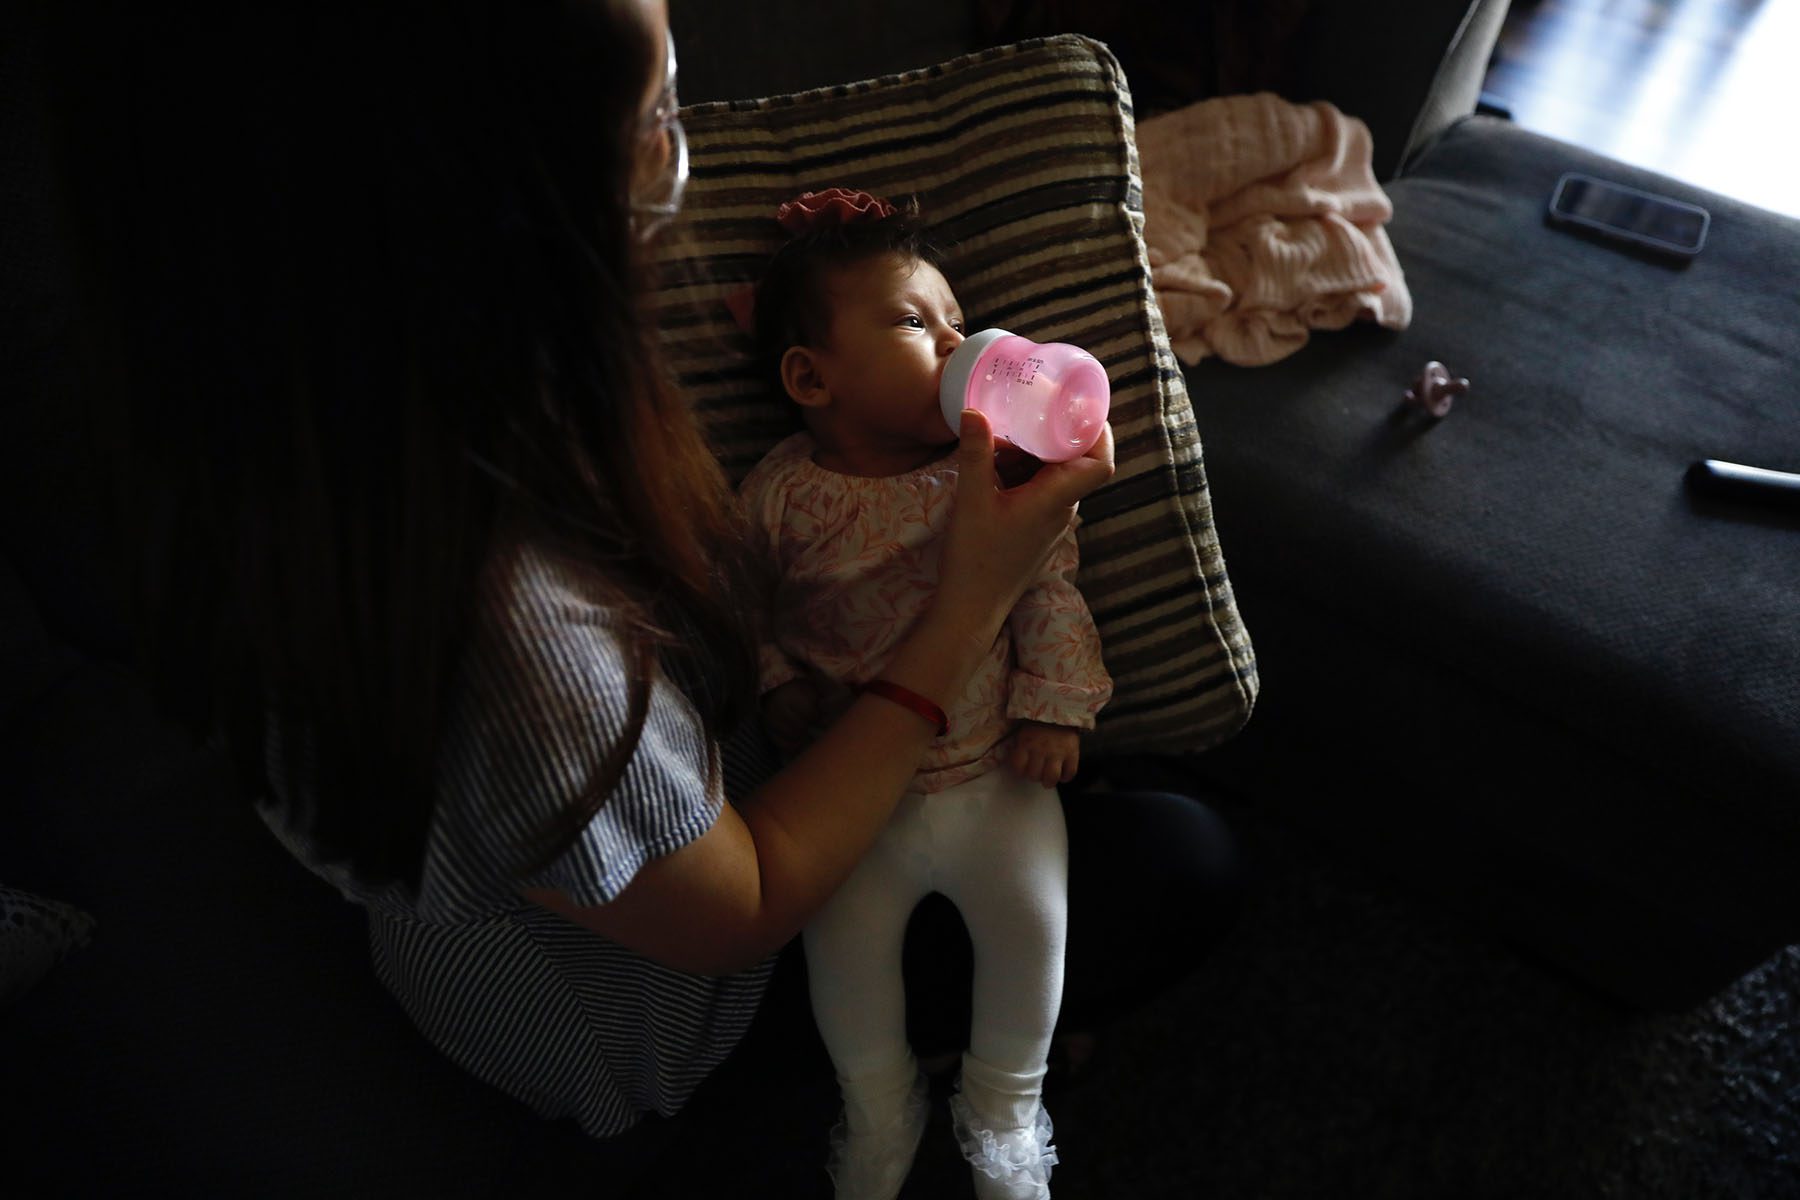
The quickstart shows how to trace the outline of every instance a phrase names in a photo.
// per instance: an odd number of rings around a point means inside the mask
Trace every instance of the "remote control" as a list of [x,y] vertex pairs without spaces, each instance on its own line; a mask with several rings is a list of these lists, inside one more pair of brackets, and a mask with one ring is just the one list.
[[1693,463],[1686,472],[1687,484],[1695,492],[1725,500],[1766,507],[1800,510],[1800,474],[1786,472],[1709,459]]

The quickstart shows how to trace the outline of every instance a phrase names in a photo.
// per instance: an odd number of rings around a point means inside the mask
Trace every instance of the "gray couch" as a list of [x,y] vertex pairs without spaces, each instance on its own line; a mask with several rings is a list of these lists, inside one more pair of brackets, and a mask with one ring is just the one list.
[[[1152,774],[1178,786],[1224,786],[1343,854],[1381,864],[1396,881],[1481,919],[1542,959],[1631,1004],[1672,1009],[1696,1003],[1800,935],[1800,785],[1800,565],[1793,519],[1687,496],[1682,472],[1701,457],[1800,469],[1799,224],[1472,113],[1507,4],[1351,4],[1109,6],[1045,1],[926,6],[908,29],[872,28],[861,10],[821,4],[675,6],[684,102],[768,94],[931,63],[988,37],[1050,32],[1065,17],[1114,42],[1142,117],[1223,86],[1329,100],[1371,125],[1377,169],[1395,203],[1391,234],[1418,311],[1401,335],[1365,327],[1315,337],[1297,356],[1251,370],[1208,360],[1187,372],[1228,569],[1257,652],[1263,692],[1248,728],[1221,749]],[[1581,170],[1703,204],[1714,214],[1708,249],[1684,269],[1546,227],[1543,206],[1563,170]],[[1409,420],[1399,397],[1430,359],[1446,361],[1475,386],[1445,421]]]
[[[1627,1001],[1657,1008],[1690,1006],[1800,936],[1800,552],[1800,520],[1688,495],[1683,470],[1704,457],[1800,469],[1800,291],[1800,224],[1476,116],[1445,132],[1388,185],[1397,211],[1390,231],[1418,308],[1410,330],[1319,338],[1293,358],[1263,370],[1201,369],[1190,374],[1227,561],[1259,653],[1263,698],[1244,735],[1196,767],[1206,778],[1242,788],[1272,812],[1484,919],[1528,949]],[[1561,171],[1576,169],[1695,201],[1712,211],[1712,233],[1699,259],[1678,269],[1546,227],[1543,205]],[[1474,384],[1439,425],[1401,413],[1400,392],[1426,359],[1443,359]]]
[[[1112,763],[1122,777],[1229,788],[1296,830],[1386,869],[1424,903],[1458,905],[1608,992],[1644,1005],[1689,1004],[1800,934],[1795,862],[1800,755],[1794,527],[1765,515],[1690,502],[1678,482],[1688,459],[1710,456],[1800,467],[1794,396],[1800,227],[1663,180],[1651,184],[1714,210],[1713,241],[1698,262],[1679,272],[1542,228],[1538,213],[1557,171],[1573,165],[1632,181],[1644,176],[1469,113],[1505,3],[1398,5],[1376,32],[1361,5],[1255,5],[1269,23],[1198,22],[1195,46],[1115,38],[1126,68],[1173,104],[1221,83],[1279,83],[1296,100],[1320,95],[1369,120],[1397,211],[1391,228],[1419,313],[1404,335],[1361,329],[1320,337],[1294,358],[1254,371],[1207,363],[1190,372],[1219,529],[1262,672],[1262,700],[1243,734],[1201,760]],[[231,797],[221,765],[157,721],[128,665],[93,454],[68,395],[69,298],[34,114],[32,39],[0,29],[1,249],[8,335],[0,394],[10,469],[0,475],[0,881],[78,903],[100,919],[96,938],[0,1016],[10,1115],[0,1123],[0,1189],[12,1194],[369,1195],[591,1194],[589,1147],[464,1076],[427,1047],[368,973],[359,915],[290,861]],[[1058,5],[926,4],[880,24],[858,5],[674,4],[686,101],[765,93],[927,64],[1057,15]],[[1444,359],[1476,384],[1441,425],[1396,419],[1399,393],[1425,358]]]

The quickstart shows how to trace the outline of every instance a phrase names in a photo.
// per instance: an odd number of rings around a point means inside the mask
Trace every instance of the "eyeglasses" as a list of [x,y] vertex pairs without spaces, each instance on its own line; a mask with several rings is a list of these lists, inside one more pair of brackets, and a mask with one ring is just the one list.
[[686,135],[678,116],[679,106],[676,90],[677,62],[672,34],[665,32],[666,57],[664,85],[656,106],[644,119],[640,131],[640,162],[653,162],[660,156],[661,164],[656,173],[634,188],[631,207],[635,233],[642,240],[648,240],[669,224],[678,213],[689,175],[689,155]]

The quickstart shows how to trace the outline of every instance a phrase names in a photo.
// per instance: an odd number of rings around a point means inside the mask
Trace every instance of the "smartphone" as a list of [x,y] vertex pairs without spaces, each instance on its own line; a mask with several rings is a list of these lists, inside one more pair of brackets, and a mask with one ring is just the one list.
[[1571,226],[1663,254],[1692,259],[1704,244],[1711,217],[1706,208],[1572,171],[1561,176],[1549,202],[1548,219],[1554,224]]

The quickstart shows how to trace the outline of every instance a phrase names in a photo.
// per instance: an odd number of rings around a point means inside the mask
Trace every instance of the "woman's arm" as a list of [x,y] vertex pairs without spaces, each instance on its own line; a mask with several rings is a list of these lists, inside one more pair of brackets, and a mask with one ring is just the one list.
[[[580,906],[555,890],[527,889],[525,897],[656,961],[697,973],[723,973],[755,965],[791,939],[842,883],[885,826],[935,731],[925,719],[880,697],[862,696],[795,760],[739,805],[725,805],[711,828],[697,840],[643,867],[615,900],[603,906]],[[942,551],[940,587],[931,607],[890,657],[883,677],[943,704],[961,692],[1013,606],[1073,517],[1075,503],[1112,475],[1110,430],[1087,458],[1047,467],[1027,484],[1002,492],[995,484],[991,430],[981,416],[965,416],[958,465],[962,480]]]
[[[923,718],[879,697],[862,696],[799,756],[738,805],[725,804],[711,828],[697,840],[644,866],[614,901],[601,907],[578,907],[556,892],[526,891],[527,898],[666,965],[707,975],[751,967],[790,939],[843,881],[885,824],[936,730]],[[927,616],[892,656],[885,676],[928,697],[945,697],[961,692],[974,657],[962,646],[970,637],[951,620]]]

